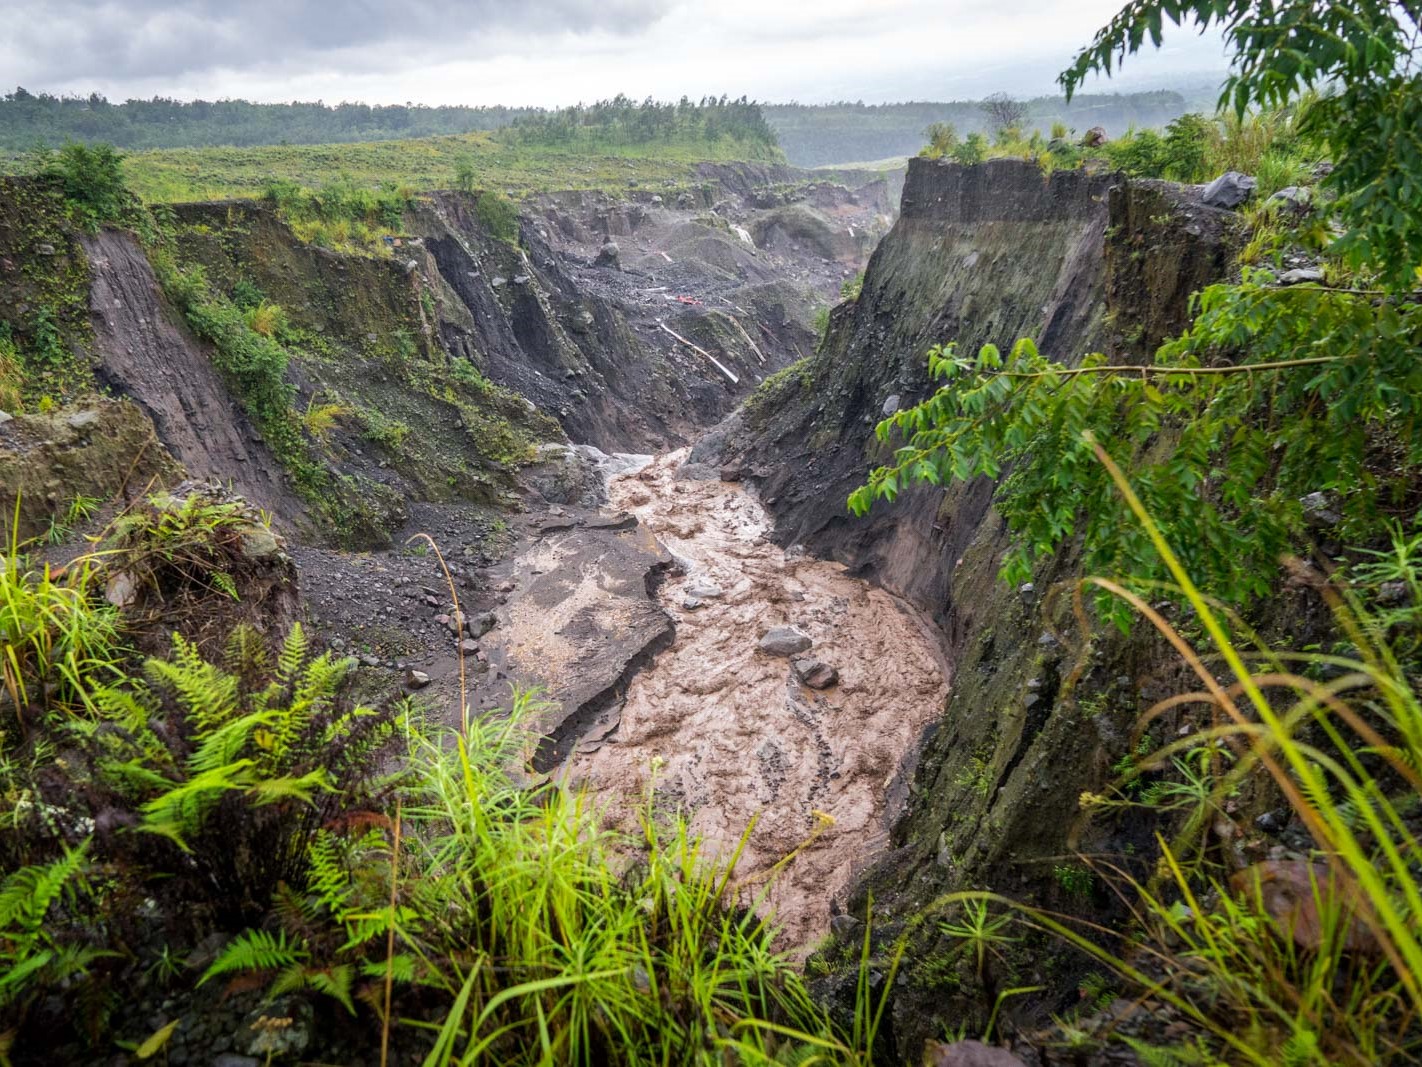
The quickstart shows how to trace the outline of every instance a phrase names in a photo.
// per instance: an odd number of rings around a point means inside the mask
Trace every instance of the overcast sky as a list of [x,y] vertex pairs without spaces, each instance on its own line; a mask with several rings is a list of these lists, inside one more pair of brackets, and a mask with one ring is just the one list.
[[[953,99],[1001,91],[1027,96],[1053,91],[1053,77],[1124,0],[574,0],[174,0],[0,0],[0,78],[34,92],[103,93],[111,99],[153,96],[339,101],[559,105],[625,93],[634,97],[727,94],[771,101]],[[1111,88],[1154,87],[1223,70],[1220,40],[1177,28],[1160,53],[1141,56]]]

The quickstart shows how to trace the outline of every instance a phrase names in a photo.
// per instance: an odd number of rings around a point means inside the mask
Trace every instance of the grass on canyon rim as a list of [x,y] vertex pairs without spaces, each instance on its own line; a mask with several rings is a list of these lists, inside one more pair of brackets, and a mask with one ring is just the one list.
[[130,188],[150,203],[257,196],[275,179],[314,188],[342,178],[371,187],[394,185],[422,191],[453,188],[459,181],[519,197],[534,193],[585,188],[625,193],[633,188],[687,187],[696,184],[695,164],[704,161],[730,161],[746,159],[746,147],[739,141],[678,140],[637,145],[604,144],[562,146],[512,143],[488,132],[393,141],[285,146],[175,148],[132,153],[125,157],[125,174]]

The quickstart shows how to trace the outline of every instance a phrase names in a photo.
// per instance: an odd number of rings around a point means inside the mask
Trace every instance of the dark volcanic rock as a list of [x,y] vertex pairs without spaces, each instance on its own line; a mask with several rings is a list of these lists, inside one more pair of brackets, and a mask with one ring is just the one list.
[[794,626],[776,626],[768,630],[761,638],[758,644],[760,650],[770,655],[788,657],[807,650],[812,646],[812,639]]
[[809,688],[819,690],[826,689],[838,683],[839,677],[837,669],[812,656],[796,657],[791,663],[798,679]]
[[1238,208],[1253,196],[1257,183],[1254,178],[1231,170],[1208,184],[1203,190],[1202,201],[1206,206],[1228,209]]

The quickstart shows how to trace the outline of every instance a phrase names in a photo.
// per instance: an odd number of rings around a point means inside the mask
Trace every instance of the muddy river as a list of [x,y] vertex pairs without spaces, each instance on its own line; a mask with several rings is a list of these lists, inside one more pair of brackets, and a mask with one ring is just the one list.
[[[753,819],[756,825],[736,871],[750,898],[763,894],[763,906],[773,909],[784,946],[805,950],[828,931],[832,898],[842,900],[854,873],[886,845],[889,826],[906,796],[909,767],[924,728],[942,710],[949,677],[931,625],[887,593],[847,574],[841,566],[780,548],[769,540],[770,520],[754,497],[737,483],[679,477],[685,451],[661,455],[639,471],[612,478],[612,506],[633,513],[679,563],[659,585],[656,595],[676,626],[672,643],[632,676],[614,733],[578,745],[565,766],[568,780],[588,787],[613,823],[635,828],[638,808],[652,779],[660,804],[678,806],[714,854],[729,855]],[[760,649],[761,636],[778,626],[793,626],[813,642],[796,660]],[[770,878],[771,869],[793,853],[794,857]]]

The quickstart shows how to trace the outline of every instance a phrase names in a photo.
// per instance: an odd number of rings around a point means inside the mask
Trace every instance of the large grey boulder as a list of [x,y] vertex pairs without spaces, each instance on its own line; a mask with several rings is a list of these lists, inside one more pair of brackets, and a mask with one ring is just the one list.
[[1233,170],[1222,175],[1206,186],[1202,194],[1202,201],[1205,205],[1219,208],[1232,209],[1238,208],[1253,196],[1258,182],[1252,177]]
[[615,241],[608,240],[601,247],[593,263],[594,267],[606,267],[621,270],[620,249]]
[[813,643],[810,637],[793,626],[776,626],[769,629],[760,640],[758,646],[761,651],[774,656],[789,657],[808,650]]

